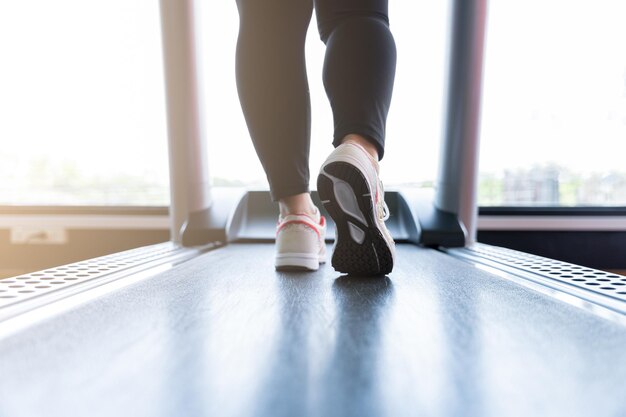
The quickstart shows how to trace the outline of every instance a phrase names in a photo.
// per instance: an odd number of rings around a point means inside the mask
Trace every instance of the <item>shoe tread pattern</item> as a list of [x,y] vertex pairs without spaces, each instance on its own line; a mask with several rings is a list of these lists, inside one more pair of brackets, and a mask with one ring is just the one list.
[[[369,189],[367,181],[359,169],[347,162],[331,162],[323,168],[325,172],[350,184],[355,194],[358,205],[367,222],[366,226],[358,219],[344,212],[336,201],[333,181],[322,173],[318,177],[317,185],[319,194],[324,206],[334,221],[337,229],[337,238],[331,262],[335,270],[352,275],[383,275],[391,272],[393,265],[393,258],[389,247],[381,232],[378,228],[374,216],[373,203],[369,192],[376,192]],[[352,239],[349,228],[349,222],[365,231],[365,237],[361,245]]]

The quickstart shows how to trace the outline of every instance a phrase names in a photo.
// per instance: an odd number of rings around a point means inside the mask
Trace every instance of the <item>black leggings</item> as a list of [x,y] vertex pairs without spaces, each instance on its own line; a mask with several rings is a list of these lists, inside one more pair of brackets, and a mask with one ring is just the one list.
[[268,179],[273,200],[308,191],[310,130],[311,122],[310,102],[305,62],[305,40],[314,2],[320,36],[326,47],[323,75],[324,86],[332,108],[334,121],[334,147],[338,146],[347,134],[359,134],[375,144],[381,159],[384,153],[385,126],[391,98],[395,73],[396,54],[395,43],[389,28],[387,0],[237,0],[240,22],[236,59],[237,83],[240,101],[253,142]]

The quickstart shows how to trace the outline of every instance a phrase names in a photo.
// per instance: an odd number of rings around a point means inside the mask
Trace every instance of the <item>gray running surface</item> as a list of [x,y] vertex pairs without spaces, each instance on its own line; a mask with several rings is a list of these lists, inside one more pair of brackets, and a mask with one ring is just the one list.
[[235,244],[202,255],[177,267],[36,324],[0,341],[0,416],[294,416],[626,416],[626,330],[624,326],[516,284],[437,251],[406,245],[398,246],[398,264],[389,278],[343,278],[327,264],[315,273],[275,273],[272,244]]

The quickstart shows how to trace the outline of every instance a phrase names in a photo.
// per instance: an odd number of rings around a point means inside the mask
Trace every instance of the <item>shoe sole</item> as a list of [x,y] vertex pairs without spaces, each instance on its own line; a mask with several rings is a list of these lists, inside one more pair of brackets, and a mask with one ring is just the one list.
[[319,195],[325,208],[335,222],[337,233],[331,263],[335,270],[352,275],[383,275],[391,272],[393,267],[393,256],[388,244],[378,226],[374,214],[371,192],[366,179],[362,172],[352,164],[345,162],[331,162],[324,166],[318,177],[317,186]]
[[275,259],[275,267],[277,271],[314,271],[318,270],[321,263],[323,263],[323,259],[316,255],[311,256],[306,254],[297,254],[293,253],[291,254],[285,254],[277,255]]

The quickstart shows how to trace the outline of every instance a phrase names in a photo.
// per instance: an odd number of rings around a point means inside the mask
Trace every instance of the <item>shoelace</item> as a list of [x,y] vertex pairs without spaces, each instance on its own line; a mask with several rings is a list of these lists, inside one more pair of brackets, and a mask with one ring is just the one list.
[[383,186],[382,181],[379,180],[379,198],[377,206],[378,216],[379,220],[386,221],[390,216],[390,214],[389,209],[385,201],[384,196],[384,190]]

